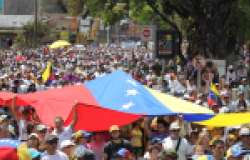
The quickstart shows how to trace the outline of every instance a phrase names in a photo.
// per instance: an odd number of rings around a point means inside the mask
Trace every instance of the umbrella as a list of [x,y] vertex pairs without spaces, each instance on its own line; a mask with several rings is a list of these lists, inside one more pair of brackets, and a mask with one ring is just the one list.
[[62,47],[68,46],[72,45],[68,42],[63,40],[59,40],[57,41],[52,44],[51,44],[49,48],[52,49],[56,49]]
[[17,62],[25,59],[23,58],[25,57],[20,56],[19,56],[14,60]]
[[69,80],[69,77],[71,76],[72,77],[72,81],[75,82],[79,82],[80,80],[81,79],[73,75],[68,75],[69,76],[64,77],[64,80]]
[[85,48],[85,46],[83,45],[75,45],[76,48]]

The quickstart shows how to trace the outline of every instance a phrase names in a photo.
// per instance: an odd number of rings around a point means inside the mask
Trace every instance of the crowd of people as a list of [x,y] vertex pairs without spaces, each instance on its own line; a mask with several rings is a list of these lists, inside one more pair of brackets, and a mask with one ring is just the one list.
[[[121,69],[140,83],[158,91],[211,109],[215,114],[230,113],[244,113],[249,112],[249,85],[247,85],[247,69],[248,53],[246,52],[242,56],[242,60],[238,66],[228,65],[227,75],[220,75],[215,65],[210,60],[201,74],[201,82],[199,91],[197,91],[197,71],[192,67],[192,63],[186,52],[184,56],[187,62],[178,62],[177,70],[175,74],[173,58],[167,61],[155,58],[150,47],[138,46],[133,49],[124,48],[115,44],[95,48],[87,45],[83,48],[63,48],[56,50],[51,50],[44,46],[36,50],[29,49],[17,50],[6,50],[1,52],[0,57],[0,87],[1,91],[19,94],[30,93],[76,85],[81,85],[88,81],[104,76],[117,70]],[[119,159],[124,160],[147,159],[155,160],[159,159],[166,160],[211,160],[240,159],[244,156],[250,155],[250,136],[248,124],[226,127],[201,126],[187,121],[180,115],[176,117],[166,115],[150,118],[151,117],[141,118],[131,124],[124,126],[111,125],[109,130],[89,133],[83,130],[74,130],[77,120],[76,100],[74,107],[74,119],[69,126],[64,127],[64,120],[60,116],[54,118],[54,127],[43,125],[32,106],[15,106],[17,98],[13,97],[12,107],[7,104],[0,107],[0,140],[18,140],[27,145],[32,159],[53,160],[108,160]],[[216,87],[222,100],[222,105],[215,103],[211,106],[208,105],[209,89],[213,83]],[[52,63],[52,81],[48,84],[42,75],[49,63]],[[239,90],[237,99],[232,99],[232,88]]]

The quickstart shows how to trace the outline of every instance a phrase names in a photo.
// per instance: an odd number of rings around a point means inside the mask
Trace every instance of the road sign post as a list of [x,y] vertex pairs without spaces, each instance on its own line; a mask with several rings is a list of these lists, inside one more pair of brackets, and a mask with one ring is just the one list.
[[194,57],[192,61],[193,67],[198,71],[197,76],[197,92],[200,93],[201,77],[201,69],[202,71],[205,67],[207,62],[204,56],[198,55]]

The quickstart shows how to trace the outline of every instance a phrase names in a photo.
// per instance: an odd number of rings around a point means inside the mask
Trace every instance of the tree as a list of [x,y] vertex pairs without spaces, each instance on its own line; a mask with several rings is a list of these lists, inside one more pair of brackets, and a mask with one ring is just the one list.
[[[152,16],[154,12],[157,16],[157,20],[162,23],[168,24],[179,32],[179,38],[181,41],[181,32],[186,32],[189,42],[193,48],[196,48],[196,54],[200,54],[204,47],[204,55],[207,57],[225,58],[234,52],[237,43],[243,44],[247,41],[250,35],[250,24],[249,1],[245,0],[237,1],[239,0],[92,0],[86,2],[86,3],[91,15],[94,16],[98,11],[101,17],[104,21],[105,26],[108,22],[111,25],[127,16],[128,11],[130,11],[130,15],[134,16],[140,21],[148,21],[149,24],[152,23]],[[124,3],[124,9],[114,13],[114,8],[120,3]],[[181,20],[179,24],[171,19],[171,15],[179,16]]]
[[[42,44],[52,42],[56,40],[56,36],[52,35],[49,26],[47,24],[42,22],[43,21],[38,21],[37,24],[37,42],[38,44]],[[28,45],[28,47],[33,40],[34,40],[35,36],[35,31],[34,22],[27,22],[27,24],[23,25],[22,29],[23,31],[22,33],[25,37],[26,41],[26,45]]]

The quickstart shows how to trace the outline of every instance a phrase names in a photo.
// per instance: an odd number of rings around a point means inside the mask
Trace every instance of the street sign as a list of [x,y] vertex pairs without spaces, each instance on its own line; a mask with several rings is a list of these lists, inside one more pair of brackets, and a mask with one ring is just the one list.
[[142,25],[141,28],[141,41],[142,43],[145,42],[153,41],[153,34],[154,30],[152,29],[154,29],[152,25]]
[[198,55],[194,57],[192,61],[192,64],[196,70],[201,70],[205,68],[207,62],[204,56]]

